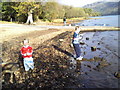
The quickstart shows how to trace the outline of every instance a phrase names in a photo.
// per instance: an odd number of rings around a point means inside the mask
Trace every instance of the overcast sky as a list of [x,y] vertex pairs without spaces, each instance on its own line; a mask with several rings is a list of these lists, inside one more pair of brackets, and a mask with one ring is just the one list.
[[120,1],[120,0],[57,0],[58,2],[62,4],[69,5],[76,7],[81,7],[87,4],[89,4],[99,1],[111,1],[109,2],[115,1],[113,2],[118,1]]

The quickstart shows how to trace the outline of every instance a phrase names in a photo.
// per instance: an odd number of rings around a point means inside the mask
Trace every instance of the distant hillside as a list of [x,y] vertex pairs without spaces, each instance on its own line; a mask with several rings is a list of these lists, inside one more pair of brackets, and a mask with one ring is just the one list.
[[82,8],[90,8],[94,10],[95,11],[99,12],[103,15],[115,15],[119,14],[120,16],[120,11],[118,14],[118,7],[120,7],[120,1],[119,3],[117,2],[108,2],[100,1],[102,2],[98,2],[91,4],[86,5]]

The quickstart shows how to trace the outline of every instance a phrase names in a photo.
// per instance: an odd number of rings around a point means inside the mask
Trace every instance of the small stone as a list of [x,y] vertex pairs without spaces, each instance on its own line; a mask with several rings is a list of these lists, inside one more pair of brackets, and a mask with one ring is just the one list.
[[90,64],[89,66],[88,64],[87,67],[91,68]]
[[78,86],[79,87],[81,87],[80,83]]
[[99,50],[101,50],[101,48],[96,48]]
[[86,36],[86,40],[89,40],[88,36],[87,38]]
[[120,78],[120,73],[119,72],[115,72],[114,75],[116,78]]
[[87,52],[83,52],[85,56],[86,53]]
[[101,63],[100,61],[96,67],[98,68],[102,68],[108,66],[109,64],[106,60],[102,60]]
[[81,46],[82,45],[86,44],[84,42],[80,42]]
[[99,41],[98,44],[99,45],[100,45]]
[[96,47],[94,46],[95,47],[91,47],[91,51],[96,51]]
[[93,68],[93,70],[97,70],[97,68]]
[[87,74],[89,73],[85,72],[86,75],[89,75]]
[[59,41],[63,42],[64,40],[63,39],[59,39]]

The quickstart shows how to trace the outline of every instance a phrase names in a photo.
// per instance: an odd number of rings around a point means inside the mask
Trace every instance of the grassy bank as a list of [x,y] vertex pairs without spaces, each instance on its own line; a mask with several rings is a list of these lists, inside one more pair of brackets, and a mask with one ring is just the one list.
[[0,24],[12,24],[13,22],[4,21],[0,21]]
[[[66,19],[68,23],[72,23],[77,22],[88,19],[90,18],[85,17],[81,17],[79,18],[72,18]],[[53,22],[56,23],[63,23],[63,19],[54,19]]]

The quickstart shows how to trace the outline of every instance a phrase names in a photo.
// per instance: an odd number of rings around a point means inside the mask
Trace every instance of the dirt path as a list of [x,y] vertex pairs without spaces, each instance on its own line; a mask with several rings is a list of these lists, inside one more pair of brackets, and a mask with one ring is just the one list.
[[[8,41],[13,38],[20,36],[23,36],[23,34],[29,34],[30,32],[34,33],[32,32],[37,31],[33,28],[23,26],[19,27],[13,27],[15,26],[11,27],[0,27],[1,31],[0,29],[0,42],[2,43],[4,41]],[[48,29],[45,28],[39,28],[39,31],[46,30]]]

